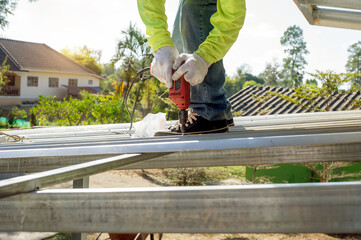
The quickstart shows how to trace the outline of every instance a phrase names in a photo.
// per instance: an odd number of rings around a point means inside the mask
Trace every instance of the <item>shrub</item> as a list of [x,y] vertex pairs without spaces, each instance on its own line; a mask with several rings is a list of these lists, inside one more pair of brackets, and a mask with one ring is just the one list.
[[79,125],[100,124],[117,123],[125,121],[129,121],[129,117],[122,108],[122,99],[115,99],[113,95],[93,95],[84,91],[82,93],[82,99],[69,98],[68,100],[64,99],[62,101],[58,101],[55,96],[51,96],[47,97],[43,96],[39,96],[38,105],[31,109],[31,113],[36,117],[36,122],[40,125],[46,125],[69,126]]
[[9,128],[9,123],[8,119],[4,117],[0,117],[0,128]]
[[18,119],[26,119],[27,117],[27,112],[25,110],[17,108],[18,107],[13,107],[10,113],[10,122],[12,122]]
[[204,185],[207,180],[206,168],[178,168],[174,169],[166,169],[163,171],[165,176],[170,180],[171,184],[171,185],[182,186],[187,186]]

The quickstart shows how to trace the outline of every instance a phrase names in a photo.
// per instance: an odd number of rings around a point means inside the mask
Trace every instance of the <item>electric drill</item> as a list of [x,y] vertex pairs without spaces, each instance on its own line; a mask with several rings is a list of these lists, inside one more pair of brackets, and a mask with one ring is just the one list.
[[[184,79],[184,75],[181,78],[173,82],[172,86],[169,90],[169,96],[171,101],[175,104],[176,104],[179,110],[178,115],[179,122],[181,125],[181,132],[184,133],[185,131],[185,125],[187,121],[188,116],[188,112],[187,110],[190,104],[190,84]],[[142,78],[144,73],[150,73],[150,67],[144,69],[139,72],[142,76],[140,77]],[[173,70],[174,74],[175,70]]]
[[188,108],[190,104],[190,84],[184,79],[183,75],[181,78],[175,81],[173,81],[173,85],[172,86],[169,90],[169,96],[171,101],[175,104],[176,104],[179,110],[178,115],[179,122],[181,125],[181,132],[184,133],[185,131],[185,125],[187,121],[188,115],[187,107]]

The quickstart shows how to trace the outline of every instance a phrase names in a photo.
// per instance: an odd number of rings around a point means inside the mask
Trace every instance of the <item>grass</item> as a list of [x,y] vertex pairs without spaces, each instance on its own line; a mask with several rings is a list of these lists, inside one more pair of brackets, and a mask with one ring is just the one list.
[[54,235],[43,239],[41,240],[70,240],[71,238],[71,233],[58,233]]

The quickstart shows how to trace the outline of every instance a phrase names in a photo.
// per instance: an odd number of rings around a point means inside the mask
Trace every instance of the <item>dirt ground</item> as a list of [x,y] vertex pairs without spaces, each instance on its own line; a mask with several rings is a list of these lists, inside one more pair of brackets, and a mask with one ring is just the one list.
[[[346,235],[332,236],[324,234],[164,234],[162,239],[165,240],[287,240],[334,240],[338,239],[353,240],[361,240],[361,234],[357,235]],[[112,171],[96,175],[90,177],[90,188],[99,187],[150,187],[159,186],[154,182],[158,182],[162,177],[161,172],[156,170],[143,172],[139,170],[133,171],[120,171],[114,170]],[[99,232],[98,233],[88,234],[88,240],[95,240],[98,236],[100,240],[110,239],[107,233],[103,233],[99,236]],[[220,184],[243,184],[238,180],[226,180]],[[146,239],[149,240],[150,236]],[[155,239],[158,239],[157,235]]]

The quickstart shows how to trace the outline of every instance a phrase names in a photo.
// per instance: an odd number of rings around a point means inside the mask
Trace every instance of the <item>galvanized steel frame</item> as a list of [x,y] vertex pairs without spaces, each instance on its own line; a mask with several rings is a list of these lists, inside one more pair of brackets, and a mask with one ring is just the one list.
[[361,5],[360,1],[356,0],[341,0],[343,1],[335,0],[294,0],[294,1],[305,17],[310,24],[313,25],[325,26],[343,28],[361,30]]
[[283,184],[232,186],[200,187],[188,187],[113,189],[99,189],[47,190],[13,196],[0,200],[0,231],[44,231],[77,232],[152,232],[175,233],[346,233],[361,232],[361,182],[356,182],[344,183]]
[[[134,163],[129,169],[170,167],[267,164],[324,161],[361,161],[361,131],[351,130],[358,122],[360,111],[345,113],[331,113],[336,121],[330,121],[331,114],[297,114],[297,116],[268,116],[236,119],[236,130],[228,134],[140,139],[131,139],[124,135],[115,136],[108,131],[114,126],[95,126],[96,130],[86,127],[77,133],[89,140],[76,144],[76,140],[66,144],[63,139],[69,136],[68,129],[58,127],[55,138],[45,141],[46,133],[33,133],[34,143],[17,143],[0,145],[0,172],[5,170],[1,163],[16,161],[20,173],[20,161],[53,159],[57,161],[66,158],[87,161],[115,154],[131,153],[130,154],[96,161],[2,181],[0,183],[0,231],[127,232],[201,233],[276,232],[303,232],[348,233],[361,231],[361,184],[357,182],[345,183],[261,185],[179,188],[115,189],[102,189],[44,190],[20,194],[45,186],[86,176],[109,169],[125,167],[124,160]],[[335,122],[345,126],[334,130]],[[101,168],[97,169],[95,162],[101,163]],[[6,170],[17,168],[14,164]],[[158,156],[175,152],[167,156]],[[306,134],[299,134],[303,129]],[[309,123],[309,130],[305,127]],[[152,159],[146,162],[142,160]]]

